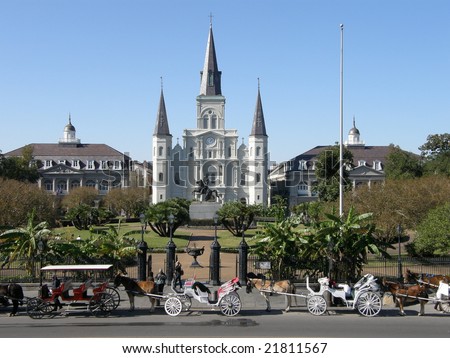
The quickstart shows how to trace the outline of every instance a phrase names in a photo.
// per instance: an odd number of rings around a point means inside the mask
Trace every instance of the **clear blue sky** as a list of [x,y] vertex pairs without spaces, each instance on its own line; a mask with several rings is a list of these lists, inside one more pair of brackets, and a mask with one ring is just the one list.
[[174,1],[126,0],[0,0],[0,150],[4,153],[30,143],[56,143],[61,136],[70,111],[78,137],[84,143],[105,143],[137,160],[151,160],[151,143],[159,99],[161,75],[164,80],[164,90],[170,128],[175,140],[182,137],[183,128],[196,128],[196,98],[198,94],[211,12],[219,67],[222,72],[222,90],[226,100],[226,127],[238,130],[240,137],[249,137],[256,100],[258,76],[261,81],[261,92],[272,161],[284,161],[317,145],[333,144],[339,140],[340,23],[344,23],[344,138],[352,126],[353,115],[366,145],[398,145],[403,149],[418,153],[418,147],[424,143],[428,135],[449,132],[450,114],[450,1],[382,0],[296,0]]

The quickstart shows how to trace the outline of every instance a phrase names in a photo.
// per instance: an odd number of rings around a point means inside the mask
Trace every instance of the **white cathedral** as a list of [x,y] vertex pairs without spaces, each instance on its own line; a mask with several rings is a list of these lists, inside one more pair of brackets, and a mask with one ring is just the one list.
[[210,24],[203,71],[201,73],[200,94],[196,97],[197,109],[196,129],[185,129],[183,133],[182,146],[178,143],[173,146],[162,88],[153,139],[153,179],[152,200],[153,204],[177,197],[202,201],[206,197],[195,190],[203,180],[209,189],[218,194],[212,196],[212,200],[221,203],[231,201],[240,201],[249,204],[257,204],[268,205],[268,173],[269,157],[268,142],[259,86],[251,131],[247,146],[243,143],[239,144],[239,137],[236,129],[225,129],[225,100],[221,88],[221,72],[218,68],[212,28]]

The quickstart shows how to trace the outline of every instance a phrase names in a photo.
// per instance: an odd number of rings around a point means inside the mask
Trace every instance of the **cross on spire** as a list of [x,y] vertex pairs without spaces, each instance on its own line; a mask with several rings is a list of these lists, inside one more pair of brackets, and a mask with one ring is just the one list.
[[212,20],[213,16],[211,12],[209,16],[210,18],[210,26],[212,26]]

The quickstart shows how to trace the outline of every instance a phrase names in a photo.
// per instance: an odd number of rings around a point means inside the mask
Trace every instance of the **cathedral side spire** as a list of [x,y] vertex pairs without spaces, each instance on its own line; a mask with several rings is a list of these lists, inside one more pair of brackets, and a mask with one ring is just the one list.
[[212,21],[211,19],[207,45],[204,64],[203,71],[201,71],[201,78],[200,95],[211,96],[222,95],[221,88],[221,71],[218,70],[217,58],[216,56],[212,26]]
[[261,98],[260,93],[260,89],[259,78],[258,81],[258,90],[257,99],[254,116],[251,133],[250,135],[252,135],[267,136],[264,117]]
[[171,135],[170,133],[167,115],[164,97],[162,86],[162,81],[161,84],[161,91],[159,107],[158,109],[156,123],[154,133],[154,135]]

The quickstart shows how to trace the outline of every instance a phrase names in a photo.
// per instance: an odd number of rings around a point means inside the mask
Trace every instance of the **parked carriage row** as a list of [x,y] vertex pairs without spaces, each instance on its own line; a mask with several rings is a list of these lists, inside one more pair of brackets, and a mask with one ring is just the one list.
[[[218,307],[223,315],[231,317],[236,315],[241,311],[242,303],[238,291],[241,287],[237,277],[222,284],[216,291],[212,292],[203,283],[193,280],[186,280],[182,290],[176,290],[173,286],[171,292],[158,294],[154,290],[154,284],[147,281],[136,281],[125,276],[117,275],[115,281],[114,288],[109,285],[109,281],[106,277],[101,283],[94,286],[90,277],[76,287],[72,287],[71,280],[63,281],[59,287],[49,290],[46,285],[42,285],[38,296],[26,299],[27,312],[30,317],[36,319],[54,315],[54,311],[64,304],[66,308],[63,313],[84,311],[92,313],[95,317],[107,317],[120,305],[120,295],[118,291],[118,286],[123,285],[130,298],[130,308],[134,310],[134,296],[148,296],[152,304],[152,310],[156,301],[164,302],[164,308],[166,313],[171,316],[176,316],[185,311],[190,311],[194,299],[202,306],[211,308]],[[290,299],[300,297],[306,299],[306,306],[309,312],[314,315],[323,315],[328,309],[326,294],[338,299],[348,308],[356,310],[363,316],[370,317],[378,315],[382,308],[382,297],[385,289],[391,289],[391,285],[381,282],[371,274],[367,274],[351,287],[346,284],[331,285],[328,278],[319,278],[319,291],[310,288],[308,277],[306,283],[307,292],[296,293],[295,286],[286,281],[275,282],[258,277],[249,273],[247,280],[247,292],[251,291],[252,287],[256,287],[265,298],[267,303],[267,310],[270,310],[269,296],[274,294],[286,296],[287,305],[286,310],[290,308]],[[437,284],[426,281],[421,277],[417,286],[433,289],[436,294],[433,298],[407,290],[390,290],[394,298],[400,302],[401,313],[403,300],[407,298],[417,299],[423,304],[429,301],[435,302],[445,312],[450,313],[449,289],[448,278],[441,278]],[[43,267],[42,272],[66,273],[71,272],[87,272],[91,273],[105,272],[112,269],[112,265],[55,265]],[[9,297],[5,295],[4,298],[14,300],[14,297]],[[423,288],[416,292],[424,292]]]

